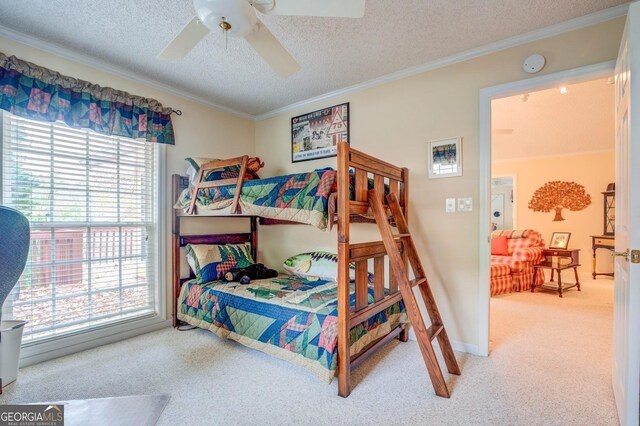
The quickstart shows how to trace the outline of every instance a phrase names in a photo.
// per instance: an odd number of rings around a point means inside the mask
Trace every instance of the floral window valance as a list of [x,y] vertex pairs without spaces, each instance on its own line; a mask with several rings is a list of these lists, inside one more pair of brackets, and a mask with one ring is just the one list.
[[0,108],[21,117],[50,122],[61,120],[71,127],[89,129],[102,134],[120,136],[166,144],[174,144],[174,134],[171,119],[172,108],[165,108],[159,101],[132,95],[126,92],[104,87],[60,74],[56,72],[19,59],[14,56],[8,57],[0,52]]

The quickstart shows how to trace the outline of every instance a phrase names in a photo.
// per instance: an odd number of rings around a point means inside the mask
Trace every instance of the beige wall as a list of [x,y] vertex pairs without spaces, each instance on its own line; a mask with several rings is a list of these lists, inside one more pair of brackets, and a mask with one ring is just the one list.
[[[576,155],[499,162],[492,164],[492,173],[498,175],[516,174],[516,189],[517,200],[516,207],[519,229],[533,228],[541,232],[547,245],[553,232],[571,232],[569,247],[581,249],[580,256],[582,266],[579,272],[584,273],[591,272],[591,261],[592,255],[590,235],[601,235],[603,231],[603,197],[601,193],[607,188],[607,184],[615,181],[615,150],[610,150]],[[527,206],[535,190],[552,180],[557,180],[575,182],[585,187],[587,193],[591,196],[592,204],[583,210],[574,212],[563,208],[562,214],[564,221],[553,221],[555,213],[534,212]],[[598,272],[610,272],[614,269],[612,259],[606,251],[598,254]],[[611,146],[615,135],[611,134]]]
[[[20,58],[76,78],[83,79],[101,85],[127,91],[133,94],[157,99],[166,106],[182,110],[183,116],[173,116],[173,121],[176,139],[176,146],[166,146],[166,181],[161,184],[161,190],[166,190],[167,234],[166,244],[167,252],[165,266],[167,290],[171,289],[171,250],[170,237],[171,211],[170,202],[171,174],[176,173],[184,174],[186,167],[183,158],[191,156],[207,156],[224,158],[254,152],[255,126],[254,121],[238,117],[214,108],[173,95],[130,80],[113,75],[4,38],[0,38],[0,51],[8,55],[15,55]],[[244,221],[234,220],[225,224],[225,230],[240,230],[246,228]],[[189,225],[185,227],[187,232],[202,229],[202,224],[196,225],[198,229]],[[168,312],[170,312],[170,296],[167,301]]]
[[[542,53],[547,59],[547,65],[542,74],[555,72],[610,60],[616,57],[624,22],[622,18],[539,41],[354,93],[323,101],[256,123],[256,152],[266,163],[265,176],[333,165],[335,161],[328,160],[291,164],[289,117],[340,102],[350,102],[352,146],[394,163],[409,167],[411,179],[411,197],[410,224],[449,332],[453,339],[466,343],[470,349],[479,344],[478,313],[478,267],[479,233],[478,200],[479,192],[478,115],[479,89],[530,77],[521,68],[522,60],[532,53]],[[306,226],[274,226],[262,228],[260,250],[263,260],[274,267],[289,255],[309,249],[335,250],[336,240],[335,231],[324,233]],[[426,145],[429,141],[454,136],[463,136],[463,177],[428,180],[426,174]],[[473,212],[445,214],[444,209],[445,197],[474,197]],[[356,238],[380,239],[372,228],[357,233]]]

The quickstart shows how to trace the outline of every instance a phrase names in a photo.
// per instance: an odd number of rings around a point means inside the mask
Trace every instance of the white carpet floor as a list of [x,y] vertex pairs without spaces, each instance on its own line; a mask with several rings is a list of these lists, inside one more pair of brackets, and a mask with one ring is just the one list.
[[582,293],[570,289],[562,300],[550,292],[516,293],[492,299],[491,321],[492,352],[489,358],[458,354],[462,377],[446,375],[452,394],[449,400],[434,396],[416,341],[401,343],[395,340],[354,371],[353,378],[357,385],[348,399],[337,397],[337,382],[327,385],[305,370],[201,330],[182,332],[169,329],[21,369],[17,382],[5,388],[0,404],[166,393],[172,396],[159,421],[161,425],[267,424],[317,424],[550,425],[616,425],[617,421],[611,385],[612,280],[600,278],[596,281],[585,280]]

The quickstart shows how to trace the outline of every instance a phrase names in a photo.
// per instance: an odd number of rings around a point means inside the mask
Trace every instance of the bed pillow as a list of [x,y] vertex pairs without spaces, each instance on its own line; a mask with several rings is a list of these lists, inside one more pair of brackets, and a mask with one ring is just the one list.
[[[337,254],[323,251],[316,251],[298,254],[289,258],[284,261],[283,267],[289,274],[312,280],[323,279],[337,281]],[[350,279],[355,279],[355,276],[350,276]]]
[[507,236],[499,236],[491,239],[491,255],[509,256],[508,247],[508,240]]
[[234,268],[244,268],[256,262],[252,259],[250,244],[244,244],[206,245],[196,245],[188,244],[186,247],[187,257],[187,261],[196,276],[196,280],[199,284],[222,279],[227,272]]
[[[282,267],[290,274],[311,280],[324,279],[324,280],[337,281],[337,273],[338,259],[336,254],[323,251],[316,251],[298,254],[285,260]],[[351,263],[349,271],[349,278],[351,281],[355,280],[355,266]],[[368,273],[368,282],[373,283],[373,274]]]

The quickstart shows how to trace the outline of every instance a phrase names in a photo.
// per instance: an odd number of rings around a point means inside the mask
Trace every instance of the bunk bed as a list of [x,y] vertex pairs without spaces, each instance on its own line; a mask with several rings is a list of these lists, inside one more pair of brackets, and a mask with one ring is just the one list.
[[[238,297],[246,303],[258,303],[256,293],[283,294],[282,288],[297,288],[296,300],[310,300],[303,292],[321,296],[322,303],[297,318],[290,329],[297,330],[297,320],[304,317],[306,329],[313,320],[321,328],[327,323],[332,327],[321,331],[315,342],[307,342],[303,350],[313,352],[312,358],[321,358],[322,368],[318,370],[318,361],[310,367],[302,354],[292,355],[289,360],[314,370],[322,376],[337,374],[339,395],[347,398],[351,391],[350,373],[376,350],[396,338],[406,343],[408,336],[408,322],[404,313],[403,299],[394,273],[385,274],[385,258],[387,254],[383,241],[350,243],[350,223],[370,220],[369,196],[378,196],[388,213],[385,193],[397,199],[405,219],[408,214],[408,169],[399,167],[351,148],[347,143],[338,143],[337,170],[314,171],[318,196],[309,203],[297,203],[294,210],[313,210],[313,215],[282,214],[283,210],[293,208],[288,202],[267,206],[252,194],[259,185],[270,185],[283,177],[244,181],[248,156],[225,160],[213,161],[201,167],[191,185],[187,176],[173,175],[173,200],[179,208],[175,208],[172,222],[173,244],[173,318],[175,327],[182,321],[205,328],[281,358],[287,358],[284,351],[291,350],[286,328],[281,326],[280,341],[258,341],[236,334],[229,323],[210,325],[216,322],[200,309],[202,304],[228,303],[234,311],[243,308],[233,305]],[[249,243],[252,256],[257,259],[258,217],[269,219],[269,223],[289,223],[298,221],[322,228],[334,220],[337,225],[338,282],[319,281],[314,284],[297,282],[285,277],[255,282],[243,287],[237,283],[213,282],[194,288],[192,271],[189,278],[181,277],[181,249],[190,244],[236,244]],[[247,217],[251,232],[219,235],[180,235],[181,219],[197,217]],[[208,171],[236,165],[239,169],[238,177],[206,181]],[[284,300],[269,299],[268,306],[260,308],[263,312],[275,309],[291,310],[290,294],[285,294]],[[408,267],[401,236],[394,241],[400,249],[405,273]],[[288,183],[296,182],[295,174],[283,178]],[[199,193],[210,198],[206,201],[199,200]],[[372,276],[369,270],[370,259],[373,266]],[[280,314],[266,314],[273,319]],[[287,189],[275,190],[282,195]],[[327,292],[334,296],[333,301],[327,296]],[[390,279],[385,283],[386,274]]]

